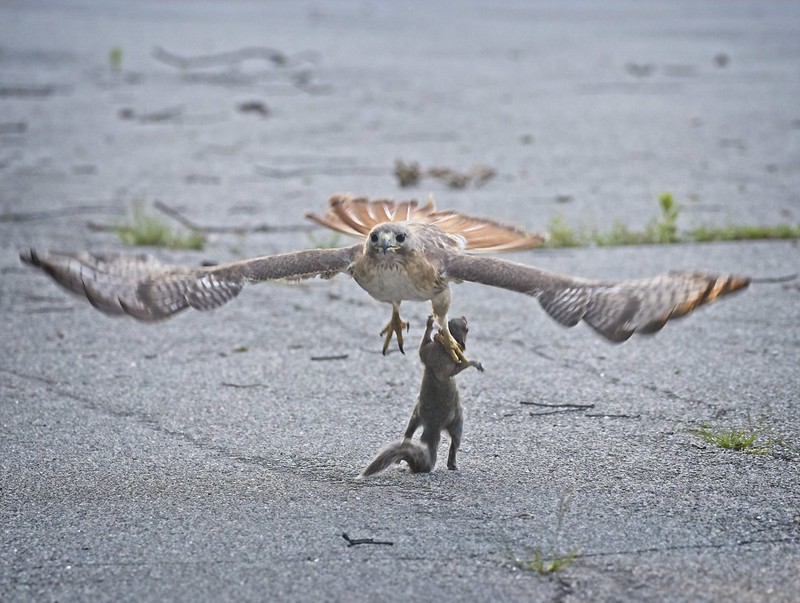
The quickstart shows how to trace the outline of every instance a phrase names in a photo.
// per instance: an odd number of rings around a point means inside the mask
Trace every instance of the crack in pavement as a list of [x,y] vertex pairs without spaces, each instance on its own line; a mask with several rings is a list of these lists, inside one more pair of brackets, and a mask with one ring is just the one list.
[[79,403],[88,410],[119,419],[130,420],[155,432],[186,443],[203,451],[234,462],[259,467],[276,473],[291,475],[297,478],[320,483],[348,485],[349,477],[343,474],[336,477],[329,466],[312,467],[306,466],[288,465],[284,462],[268,459],[263,457],[238,453],[218,444],[214,444],[203,438],[197,437],[191,434],[164,426],[148,414],[131,410],[117,410],[105,407],[86,397],[63,388],[55,380],[42,376],[31,375],[0,366],[0,373],[5,373],[21,379],[47,386],[54,392]]
[[664,547],[651,547],[636,549],[617,551],[602,551],[591,553],[580,553],[575,555],[575,559],[584,558],[618,556],[637,555],[651,553],[664,553],[672,551],[691,550],[716,550],[762,544],[792,544],[800,542],[800,537],[794,536],[786,536],[786,537],[770,539],[750,539],[727,543],[705,544],[694,544],[676,545]]

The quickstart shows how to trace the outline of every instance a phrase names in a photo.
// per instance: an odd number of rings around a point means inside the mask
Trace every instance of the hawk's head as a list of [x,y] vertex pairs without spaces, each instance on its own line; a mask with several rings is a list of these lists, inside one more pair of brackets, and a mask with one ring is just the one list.
[[372,229],[367,237],[366,244],[366,251],[371,255],[381,257],[387,256],[390,252],[395,254],[404,255],[411,249],[413,242],[413,233],[411,233],[407,223],[395,222],[390,222],[377,225]]

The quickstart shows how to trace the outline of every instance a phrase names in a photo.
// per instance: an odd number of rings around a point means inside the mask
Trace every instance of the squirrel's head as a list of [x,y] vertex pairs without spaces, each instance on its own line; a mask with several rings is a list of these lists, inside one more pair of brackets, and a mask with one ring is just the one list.
[[449,320],[448,327],[451,334],[463,351],[466,347],[466,339],[468,330],[466,317],[463,316]]

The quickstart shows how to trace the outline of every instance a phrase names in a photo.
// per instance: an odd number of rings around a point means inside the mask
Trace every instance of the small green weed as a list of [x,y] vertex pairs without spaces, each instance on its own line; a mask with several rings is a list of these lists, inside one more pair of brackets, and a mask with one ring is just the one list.
[[573,562],[579,551],[572,551],[562,556],[553,556],[545,558],[540,548],[536,548],[533,553],[533,557],[527,560],[522,560],[518,558],[513,559],[515,567],[542,575],[547,575],[555,573],[563,569]]
[[759,427],[750,426],[742,428],[727,429],[714,427],[709,424],[703,424],[697,429],[691,429],[686,432],[712,444],[730,450],[741,451],[747,454],[754,454],[763,455],[770,454],[774,445],[782,443],[777,438],[763,442],[758,441],[765,429],[763,426]]
[[115,229],[123,243],[130,246],[145,246],[164,247],[176,249],[186,249],[203,250],[206,240],[205,234],[199,232],[191,232],[187,234],[182,234],[175,231],[166,223],[153,216],[146,213],[141,202],[135,202],[132,209],[132,224],[117,225]]
[[123,52],[120,46],[114,46],[109,52],[109,64],[111,71],[115,72],[119,72],[121,69],[123,57]]
[[[574,549],[563,555],[558,555],[553,552],[553,546],[550,550],[551,552],[546,557],[541,548],[537,546],[533,551],[533,556],[528,559],[521,559],[512,554],[510,555],[513,561],[514,567],[532,572],[541,575],[548,575],[556,573],[563,569],[572,563],[579,554],[579,549]],[[564,521],[569,511],[573,498],[573,494],[566,494],[561,498],[557,512],[557,524],[555,532],[556,541],[562,529]]]
[[670,193],[663,193],[659,198],[660,207],[662,212],[660,218],[655,218],[648,223],[645,229],[645,242],[653,244],[662,244],[679,242],[680,240],[677,231],[677,221],[680,209]]

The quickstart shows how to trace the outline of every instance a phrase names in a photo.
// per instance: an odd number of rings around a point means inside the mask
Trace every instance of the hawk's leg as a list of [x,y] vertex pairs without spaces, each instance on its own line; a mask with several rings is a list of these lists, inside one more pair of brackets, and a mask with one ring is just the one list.
[[433,315],[440,327],[439,331],[434,337],[434,341],[441,343],[455,361],[459,363],[469,363],[462,348],[452,335],[449,330],[447,315],[449,309],[451,298],[449,287],[443,290],[431,299]]
[[385,336],[383,348],[383,354],[385,355],[392,339],[393,334],[396,336],[399,350],[404,354],[404,345],[403,331],[409,329],[409,324],[401,319],[399,313],[400,302],[392,302],[393,309],[391,319],[379,334]]

